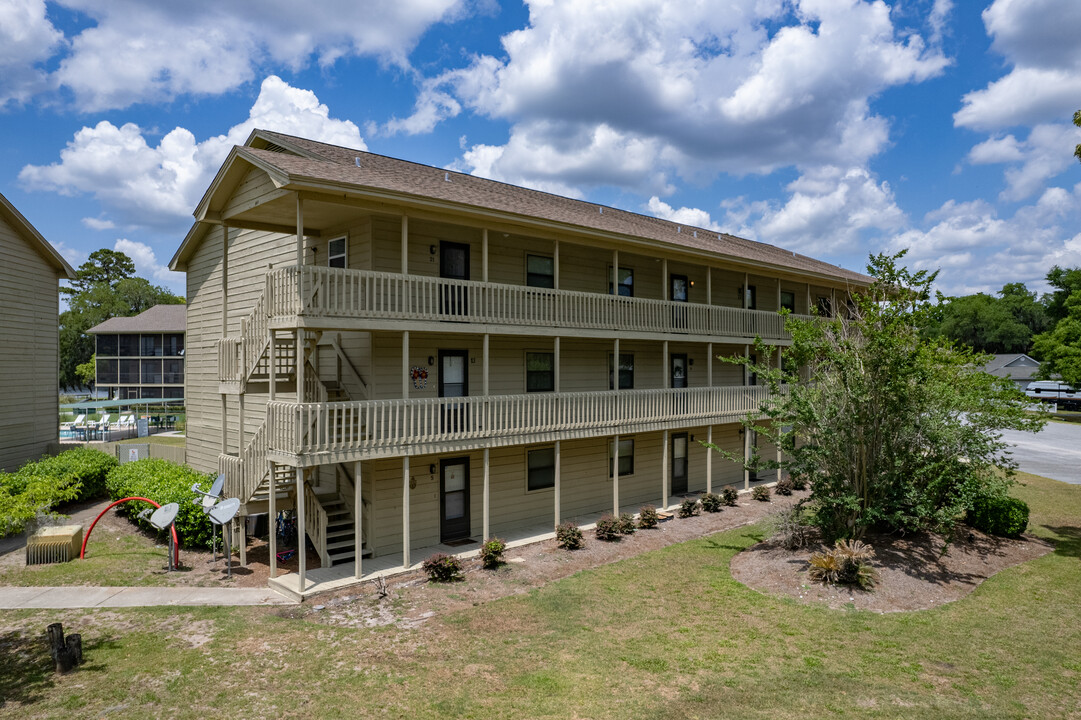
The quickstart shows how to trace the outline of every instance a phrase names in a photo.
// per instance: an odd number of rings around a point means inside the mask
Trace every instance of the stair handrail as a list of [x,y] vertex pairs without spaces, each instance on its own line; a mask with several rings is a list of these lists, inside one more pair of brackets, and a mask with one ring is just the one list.
[[306,534],[310,538],[320,557],[322,566],[326,568],[330,566],[329,554],[327,550],[327,516],[326,512],[309,483],[305,481],[303,486],[305,510],[304,517]]

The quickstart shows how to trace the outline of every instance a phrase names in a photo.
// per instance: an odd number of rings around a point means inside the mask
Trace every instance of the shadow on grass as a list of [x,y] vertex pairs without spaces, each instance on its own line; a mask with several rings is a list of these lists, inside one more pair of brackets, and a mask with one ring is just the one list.
[[703,547],[709,550],[720,550],[736,552],[741,552],[761,542],[765,539],[765,532],[747,532],[738,536],[747,540],[747,544],[732,544],[721,542],[711,537],[704,539],[701,543]]
[[1043,525],[1043,527],[1058,536],[1053,541],[1055,545],[1055,554],[1070,557],[1081,558],[1081,528],[1074,526],[1055,526]]
[[[43,693],[54,686],[57,676],[45,631],[32,636],[17,630],[0,634],[0,710],[33,704],[42,698]],[[116,646],[113,639],[100,639],[92,641],[83,641],[84,662],[72,674],[106,672],[105,666],[94,661],[95,652],[104,647]]]

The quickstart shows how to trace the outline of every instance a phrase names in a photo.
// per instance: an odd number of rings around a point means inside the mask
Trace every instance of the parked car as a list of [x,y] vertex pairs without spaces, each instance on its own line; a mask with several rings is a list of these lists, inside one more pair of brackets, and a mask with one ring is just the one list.
[[1034,381],[1027,386],[1025,390],[1026,395],[1033,399],[1042,402],[1057,403],[1061,409],[1074,410],[1081,410],[1081,394],[1071,386],[1055,381]]

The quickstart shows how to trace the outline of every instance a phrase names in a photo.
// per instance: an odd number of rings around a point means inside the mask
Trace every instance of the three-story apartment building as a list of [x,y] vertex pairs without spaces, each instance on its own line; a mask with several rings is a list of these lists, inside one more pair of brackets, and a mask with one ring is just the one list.
[[512,538],[550,530],[562,520],[588,521],[603,511],[634,511],[644,503],[666,507],[683,494],[751,482],[741,466],[712,458],[698,440],[745,452],[754,439],[744,435],[737,419],[760,403],[763,391],[741,367],[717,359],[752,352],[756,335],[777,348],[788,343],[779,308],[806,315],[813,305],[828,313],[849,290],[867,285],[868,277],[768,245],[589,203],[310,140],[257,130],[242,147],[234,148],[195,211],[196,221],[170,265],[187,273],[187,363],[188,459],[198,470],[225,472],[227,494],[242,499],[242,515],[292,508],[320,555],[322,568],[271,580],[298,594],[358,579],[388,565],[409,566],[428,551],[497,535]]

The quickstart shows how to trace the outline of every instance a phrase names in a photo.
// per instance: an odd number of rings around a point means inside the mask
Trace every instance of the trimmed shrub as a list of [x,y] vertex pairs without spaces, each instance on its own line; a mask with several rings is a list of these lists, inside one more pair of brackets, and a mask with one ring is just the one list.
[[437,553],[427,558],[423,563],[423,568],[428,576],[430,582],[452,582],[462,579],[462,565],[460,560],[455,556],[444,553]]
[[0,473],[0,537],[21,532],[40,515],[54,515],[53,510],[62,503],[104,497],[106,478],[111,469],[117,466],[116,458],[103,452],[87,448],[75,448],[56,456],[26,463],[14,473]]
[[620,532],[624,535],[633,535],[637,528],[636,522],[633,515],[629,513],[622,513],[619,517]]
[[707,493],[701,496],[700,500],[703,510],[710,513],[720,512],[722,510],[723,502],[722,498],[718,495],[713,493]]
[[793,492],[793,481],[788,477],[783,477],[775,483],[774,491],[777,495],[786,496],[791,496]]
[[796,474],[788,476],[791,481],[793,490],[798,491],[803,491],[807,489],[807,482],[805,477],[799,474]]
[[[202,508],[194,503],[196,495],[191,491],[192,484],[199,483],[205,488],[212,479],[188,467],[160,459],[146,459],[121,465],[109,472],[107,484],[110,497],[115,500],[130,496],[141,496],[155,501],[162,505],[172,502],[179,504],[179,511],[174,524],[182,547],[189,548],[198,547],[207,548],[211,546],[213,527]],[[148,504],[140,502],[130,502],[118,506],[118,511],[143,528],[157,532],[149,523],[136,517]]]
[[619,519],[610,514],[604,514],[597,522],[595,526],[595,534],[598,539],[608,542],[619,541],[622,535],[621,524]]
[[494,569],[504,562],[503,554],[506,548],[506,543],[501,539],[493,537],[482,544],[480,551],[480,557],[484,568],[489,569]]
[[1024,533],[1027,528],[1029,516],[1029,508],[1024,501],[1004,495],[977,498],[967,516],[967,523],[980,530],[993,535],[1015,538]]
[[653,529],[658,526],[659,518],[658,513],[655,507],[651,505],[647,505],[640,508],[638,524],[638,527],[644,529]]
[[699,515],[700,511],[700,508],[698,500],[694,498],[686,498],[681,503],[678,512],[678,516],[681,518],[688,518]]
[[769,488],[763,485],[752,488],[751,495],[753,499],[763,502],[769,502],[771,495]]
[[878,578],[877,571],[869,564],[874,555],[873,547],[859,540],[841,540],[837,541],[834,548],[823,553],[813,553],[810,559],[810,568],[807,576],[813,581],[838,584],[854,584],[866,590],[872,589]]
[[583,534],[580,528],[569,521],[565,521],[556,527],[556,537],[558,546],[567,550],[575,550],[584,547],[584,539]]
[[738,497],[738,492],[735,488],[728,486],[730,487],[724,487],[721,492],[721,498],[724,505],[733,507],[737,505]]

